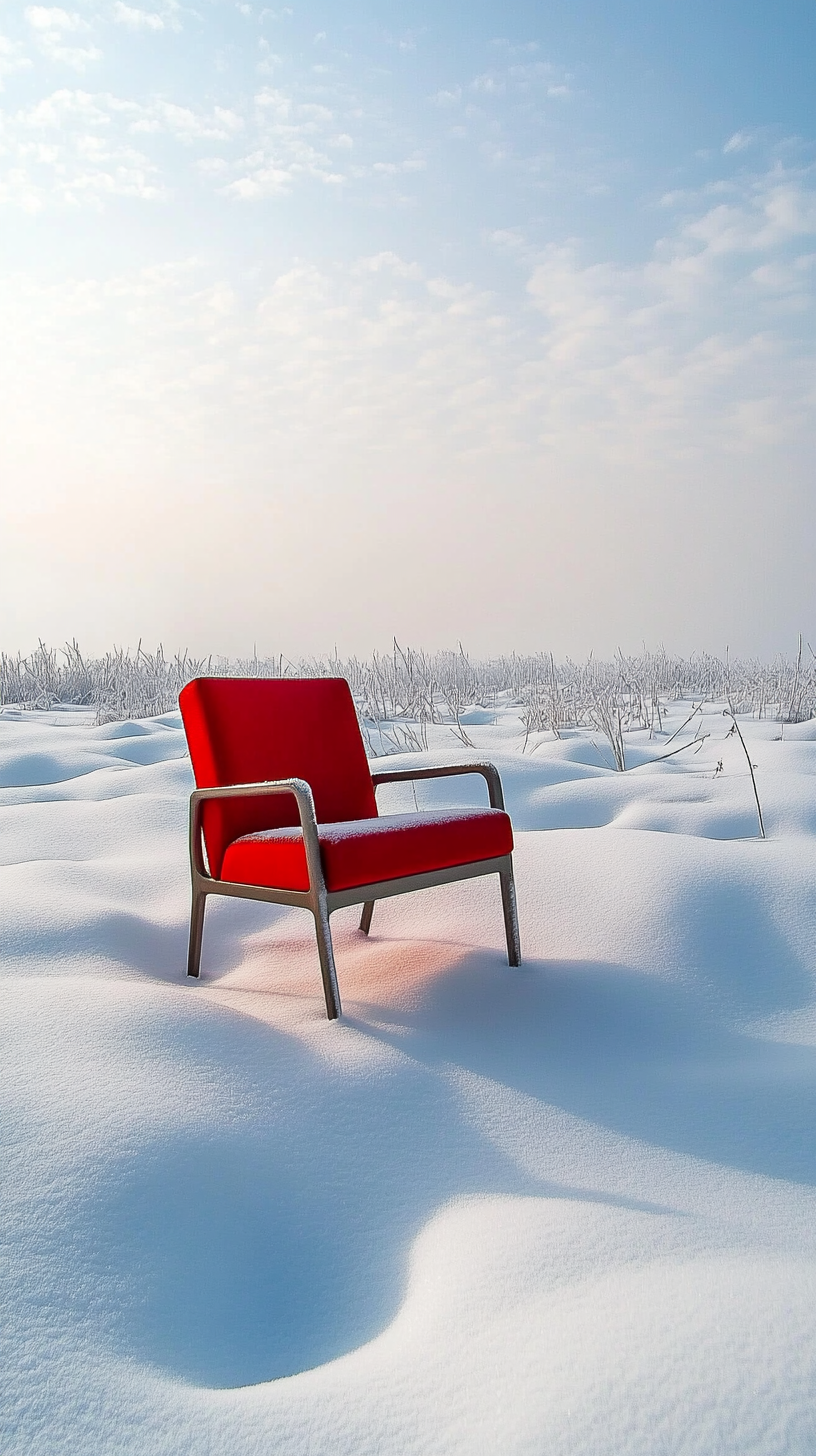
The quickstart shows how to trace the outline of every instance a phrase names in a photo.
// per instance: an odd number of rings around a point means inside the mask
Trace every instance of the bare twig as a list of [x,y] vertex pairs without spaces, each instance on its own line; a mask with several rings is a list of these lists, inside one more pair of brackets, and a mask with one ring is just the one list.
[[658,763],[688,749],[694,747],[697,751],[711,734],[706,733],[700,737],[696,737],[686,744],[680,746],[669,753],[661,755],[638,766],[643,767]]
[[724,715],[731,717],[733,726],[731,731],[736,733],[744,751],[750,774],[754,792],[759,823],[760,837],[764,840],[766,836],[760,800],[752,761],[732,707],[729,705],[728,709],[724,710]]
[[697,713],[701,712],[702,704],[693,707],[692,711],[680,726],[667,740],[664,746],[667,747],[683,730]]

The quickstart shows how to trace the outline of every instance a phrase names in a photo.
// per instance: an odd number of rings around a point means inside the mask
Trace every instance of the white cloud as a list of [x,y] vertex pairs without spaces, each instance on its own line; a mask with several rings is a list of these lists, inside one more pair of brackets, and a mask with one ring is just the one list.
[[554,87],[559,87],[559,92],[567,89],[564,76],[556,67],[546,62],[537,61],[521,65],[515,65],[508,68],[508,75],[511,81],[526,88],[532,85],[544,86],[550,95]]
[[238,136],[244,130],[244,121],[237,113],[224,108],[216,107],[208,114],[197,113],[188,108],[161,100],[155,100],[145,105],[133,106],[133,118],[129,124],[129,131],[134,134],[143,133],[166,133],[185,143],[203,140],[217,140],[228,141]]
[[560,69],[547,62],[537,60],[508,66],[499,70],[494,70],[477,75],[470,82],[468,89],[482,97],[503,97],[508,93],[511,98],[537,91],[549,98],[563,98],[571,95],[570,77]]
[[290,97],[282,91],[267,87],[255,95],[254,99],[256,107],[268,110],[278,119],[282,121],[287,120],[291,110],[292,103]]
[[79,71],[84,71],[89,64],[103,59],[101,50],[92,43],[83,45],[66,43],[66,37],[89,33],[92,27],[76,12],[69,12],[59,7],[28,6],[23,14],[33,32],[34,38],[43,54],[50,60],[59,62]]
[[[77,289],[58,309],[44,299],[35,307],[39,330],[62,329],[63,345],[49,335],[48,349],[72,355],[96,348],[87,318],[95,317],[122,354],[109,389],[119,412],[137,398],[163,418],[169,398],[186,450],[198,429],[201,458],[216,449],[219,434],[265,456],[311,435],[356,450],[440,451],[466,459],[525,460],[530,471],[545,457],[559,468],[581,456],[605,472],[624,460],[661,471],[693,458],[740,457],[783,438],[789,444],[811,431],[815,352],[811,332],[816,286],[813,248],[786,256],[783,245],[754,254],[713,252],[686,217],[638,268],[581,259],[578,246],[549,248],[536,255],[518,232],[499,234],[493,241],[516,257],[528,284],[515,300],[502,299],[471,283],[432,273],[388,250],[361,259],[350,268],[294,264],[253,295],[240,295],[225,277],[202,282],[197,268],[155,270]],[[750,220],[780,183],[775,173],[746,183],[739,210]],[[137,306],[141,320],[137,358],[121,329],[120,312]],[[290,172],[263,179],[264,158],[246,158],[258,186],[285,186]],[[811,309],[807,317],[779,310],[780,297]],[[224,176],[217,157],[201,163]],[[218,394],[208,391],[218,363]],[[808,198],[802,195],[797,216],[808,213]],[[78,308],[84,321],[79,333],[72,322]]]
[[572,248],[550,248],[534,268],[529,283],[530,294],[547,321],[541,356],[528,364],[529,398],[540,399],[544,431],[566,434],[593,419],[598,440],[614,451],[623,449],[627,434],[668,461],[715,448],[739,454],[772,440],[782,444],[800,435],[807,400],[812,397],[813,347],[791,329],[796,316],[813,316],[816,299],[809,253],[787,255],[805,233],[816,235],[816,197],[800,176],[781,179],[775,168],[767,176],[750,179],[728,205],[708,209],[695,219],[686,219],[656,247],[653,257],[639,269],[581,263]]
[[381,253],[363,258],[357,263],[353,272],[358,273],[377,273],[386,271],[398,278],[409,279],[416,282],[422,282],[424,274],[419,264],[407,262],[391,251],[386,251]]
[[196,167],[197,171],[203,176],[210,178],[215,178],[220,180],[228,169],[228,164],[224,158],[214,157],[205,157],[197,160]]
[[506,89],[506,84],[504,78],[491,73],[484,73],[473,78],[470,84],[470,90],[481,95],[495,96],[503,95]]
[[4,76],[9,75],[29,67],[31,63],[24,51],[22,44],[0,34],[0,89],[2,89]]
[[317,123],[333,121],[333,112],[326,107],[321,105],[310,103],[301,103],[297,108],[297,115],[305,122],[312,122]]
[[167,26],[167,22],[161,14],[154,12],[146,11],[126,5],[120,0],[116,0],[112,14],[114,21],[133,30],[163,31]]
[[397,162],[375,162],[367,167],[355,167],[352,174],[356,177],[371,177],[390,178],[405,174],[420,172],[426,170],[427,162],[422,157],[413,157]]
[[[83,86],[83,93],[95,95],[97,113],[87,123],[93,133],[103,125],[109,138],[108,154],[123,149],[123,169],[110,174],[112,189],[140,186],[144,197],[182,188],[185,175],[240,202],[273,197],[315,184],[336,189],[342,184],[362,195],[369,190],[374,207],[406,207],[416,203],[417,179],[434,155],[420,121],[414,128],[396,121],[385,78],[371,71],[365,86],[352,83],[345,53],[330,57],[338,63],[321,71],[272,54],[263,38],[258,36],[260,66],[275,67],[275,83],[258,85],[252,102],[240,88],[221,92],[225,101],[218,107],[204,106],[186,96],[136,94],[134,100],[117,98],[102,87]],[[89,24],[99,25],[104,18],[110,25],[148,37],[179,29],[182,10],[175,0],[87,0],[87,6],[28,6],[28,33],[54,57],[83,68],[98,50]],[[36,156],[24,147],[26,128],[47,125],[50,91],[41,96],[43,115],[13,115],[5,120],[5,166],[15,168],[18,186],[5,185],[4,198],[27,196],[26,205],[44,206],[48,197],[78,201],[72,162],[85,144],[69,137],[48,139],[55,149],[49,184],[48,160],[41,147]],[[473,135],[493,165],[514,160],[513,144],[500,120],[480,112],[482,131],[495,130],[496,136]],[[496,73],[495,87],[517,90],[556,73],[525,54],[517,64]],[[81,125],[80,107],[68,107],[58,124],[73,132]],[[182,143],[193,153],[188,163],[168,151],[167,138]],[[210,157],[219,156],[227,167],[198,166],[202,142]],[[439,104],[459,105],[464,92],[459,84],[446,96],[440,93]],[[88,186],[80,194],[90,198],[95,190]],[[142,167],[141,184],[133,175]],[[527,102],[519,100],[520,115]]]
[[25,18],[34,29],[44,33],[52,31],[61,32],[65,31],[72,32],[88,29],[87,23],[76,12],[69,13],[59,7],[44,7],[34,6],[27,7],[24,13]]
[[[407,103],[392,74],[403,63],[390,51],[391,76],[327,46],[320,58],[337,64],[317,74],[281,31],[262,48],[231,9],[245,50],[225,60],[205,104],[203,71],[184,93],[119,95],[95,82],[56,86],[50,65],[39,64],[47,82],[0,116],[0,201],[26,208],[102,206],[118,196],[146,201],[209,190],[233,268],[154,270],[99,280],[79,278],[72,289],[1,287],[3,357],[28,358],[38,390],[6,378],[4,400],[18,400],[45,477],[47,446],[36,434],[36,403],[65,391],[55,432],[65,456],[99,470],[141,467],[144,478],[214,472],[264,488],[272,473],[290,482],[339,479],[352,490],[359,470],[388,483],[395,459],[413,481],[435,480],[441,496],[472,469],[543,500],[548,491],[605,491],[679,470],[690,493],[727,458],[747,469],[750,453],[812,446],[816,207],[813,178],[780,147],[781,165],[748,176],[752,133],[736,133],[720,160],[720,179],[700,191],[665,198],[661,213],[639,212],[640,224],[664,232],[643,264],[626,268],[582,243],[546,249],[523,228],[495,227],[500,299],[464,275],[415,261],[438,244],[432,219],[416,249],[380,250],[401,233],[366,221],[375,208],[402,206],[427,164],[461,212],[458,259],[480,218],[500,225],[501,187],[492,213],[467,202],[491,182],[483,164],[514,168],[511,221],[537,214],[540,239],[577,191],[616,182],[601,146],[592,153],[578,115],[567,142],[558,111],[572,92],[572,78],[531,49],[499,47],[437,91],[428,79]],[[262,280],[265,255],[241,237],[243,203],[342,184],[352,196],[361,238],[376,236],[367,256],[346,267],[295,263]],[[129,73],[134,89],[143,84],[142,61],[189,12],[157,0],[67,0],[63,6],[29,5],[22,37],[0,44],[0,70],[26,66],[27,56],[91,54],[103,24],[137,60]],[[309,206],[276,208],[275,257],[302,228]],[[531,535],[549,530],[547,513],[531,505]],[[334,240],[317,235],[313,255],[330,256]],[[112,249],[129,216],[111,220]],[[274,81],[255,75],[258,61],[275,68]],[[469,142],[453,144],[451,122]]]
[[728,154],[742,151],[750,147],[753,143],[755,139],[755,134],[743,131],[738,131],[731,136],[725,144],[723,148],[723,154]]
[[597,194],[609,184],[607,160],[599,147],[572,149],[567,163],[555,146],[550,121],[553,107],[577,99],[571,76],[564,68],[536,58],[536,48],[509,48],[503,43],[496,44],[501,64],[435,91],[428,99],[439,109],[458,112],[455,126],[447,126],[445,136],[451,140],[468,140],[488,168],[512,169],[524,184]]
[[[96,205],[113,196],[127,196],[152,201],[167,195],[162,166],[134,144],[133,138],[169,138],[188,147],[203,141],[231,143],[243,133],[245,122],[236,112],[218,106],[205,114],[158,98],[142,103],[110,94],[63,88],[10,115],[0,116],[0,163],[5,165],[5,173],[0,172],[0,201],[36,212],[51,203]],[[199,171],[214,177],[216,171],[211,162]]]
[[491,43],[493,48],[504,51],[507,57],[514,58],[518,56],[535,55],[540,49],[540,43],[533,41],[515,44],[505,38],[497,37]]
[[[202,480],[239,515],[250,541],[258,531],[259,514],[291,546],[298,573],[313,585],[342,556],[344,573],[365,569],[369,602],[392,603],[395,580],[415,596],[416,562],[435,563],[449,597],[457,582],[484,580],[487,616],[516,600],[524,620],[543,603],[616,601],[625,576],[657,635],[666,570],[684,571],[692,626],[695,596],[754,534],[740,562],[765,561],[767,511],[807,506],[816,444],[815,247],[797,230],[810,213],[810,179],[773,171],[730,188],[729,228],[758,242],[753,251],[712,247],[711,196],[702,196],[694,216],[688,199],[647,262],[629,267],[584,255],[579,244],[535,251],[521,233],[504,231],[493,242],[518,260],[520,287],[501,298],[465,279],[433,273],[390,250],[343,267],[296,261],[265,278],[223,274],[193,262],[48,287],[25,277],[0,281],[0,389],[6,405],[0,469],[46,497],[58,478],[76,510],[91,479],[118,493],[150,482],[155,498],[199,500]],[[796,194],[784,233],[767,235],[762,222],[780,186]],[[186,521],[180,507],[171,550],[184,553]],[[43,398],[51,401],[48,432],[40,428]],[[206,549],[219,550],[218,527]]]
[[353,151],[354,138],[346,132],[336,132],[337,118],[334,109],[318,102],[307,101],[276,88],[266,87],[256,94],[254,122],[251,135],[257,145],[234,163],[234,178],[221,189],[225,195],[240,201],[253,201],[289,193],[297,183],[310,180],[335,186],[345,181],[345,174],[339,170],[339,162],[329,154]]
[[73,206],[89,203],[95,206],[116,195],[152,200],[161,197],[163,190],[157,167],[123,136],[121,123],[140,111],[137,105],[108,95],[95,95],[79,90],[62,89],[0,122],[0,158],[6,167],[0,177],[0,202],[39,212],[53,200]]
[[682,241],[675,260],[676,269],[690,272],[711,271],[716,260],[735,255],[765,252],[789,245],[816,232],[816,194],[808,183],[806,171],[784,170],[777,164],[766,174],[744,182],[732,182],[722,187],[710,188],[697,199],[681,199],[687,206],[704,202],[709,194],[724,191],[728,199],[709,207],[685,223],[680,234]]
[[244,160],[242,174],[221,189],[225,195],[240,201],[253,201],[277,195],[282,195],[289,191],[293,179],[291,169],[286,166],[276,166],[273,161],[267,159],[262,155],[256,154]]

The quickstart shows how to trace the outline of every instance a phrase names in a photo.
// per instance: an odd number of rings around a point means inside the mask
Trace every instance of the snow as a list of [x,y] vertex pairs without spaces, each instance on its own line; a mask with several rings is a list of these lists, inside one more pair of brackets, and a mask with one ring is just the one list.
[[[523,967],[507,967],[497,882],[474,881],[378,903],[367,942],[351,909],[333,917],[344,1020],[326,1021],[313,939],[302,911],[220,901],[208,908],[201,985],[186,984],[188,763],[178,717],[96,727],[80,713],[0,713],[0,902],[2,1081],[0,1448],[5,1453],[286,1453],[519,1453],[614,1456],[811,1453],[816,1449],[816,726],[744,721],[769,838],[760,842],[747,762],[717,704],[669,744],[691,705],[673,704],[662,736],[627,735],[627,774],[613,773],[603,739],[584,731],[527,742],[510,707],[467,715],[468,750],[443,726],[431,728],[428,754],[394,756],[388,767],[489,757],[499,764],[516,833]],[[384,810],[484,801],[484,784],[476,778],[384,787]]]

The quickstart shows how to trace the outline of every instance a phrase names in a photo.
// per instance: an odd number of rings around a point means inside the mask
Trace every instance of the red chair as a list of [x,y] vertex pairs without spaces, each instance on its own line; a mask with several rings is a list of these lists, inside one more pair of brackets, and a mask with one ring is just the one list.
[[[350,688],[344,679],[279,679],[199,678],[185,685],[179,700],[197,787],[191,796],[190,827],[192,903],[187,975],[198,977],[206,896],[220,894],[303,907],[313,914],[328,1017],[341,1015],[329,921],[330,913],[341,907],[362,902],[361,930],[368,933],[376,899],[484,874],[499,873],[509,962],[519,965],[520,947],[512,862],[513,839],[497,769],[489,763],[370,773]],[[379,816],[374,792],[380,783],[477,773],[487,781],[490,807]]]

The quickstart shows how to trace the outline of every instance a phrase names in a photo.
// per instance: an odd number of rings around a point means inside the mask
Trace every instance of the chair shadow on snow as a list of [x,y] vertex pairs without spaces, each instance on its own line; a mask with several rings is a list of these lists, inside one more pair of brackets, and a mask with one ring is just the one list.
[[[710,1000],[696,991],[614,964],[589,961],[527,964],[504,994],[496,994],[496,972],[476,955],[437,983],[416,1017],[410,1053],[429,1067],[452,1063],[616,1133],[671,1151],[698,1157],[736,1170],[811,1184],[816,1183],[816,1050],[739,1033],[712,1013]],[[403,1045],[402,1035],[387,1038]]]
[[[98,955],[149,977],[177,986],[184,981],[188,941],[187,921],[157,921],[129,910],[113,910],[106,908],[104,914],[79,924],[68,932],[62,929],[51,936],[56,947]],[[240,904],[240,915],[228,913],[235,907],[221,903],[211,906],[207,913],[207,938],[204,966],[232,969],[240,965],[244,956],[244,941],[250,929],[269,930],[271,924],[287,912],[281,907],[258,905],[247,901]],[[270,993],[275,991],[274,952],[267,986]],[[319,971],[316,983],[319,991]]]
[[[216,1096],[229,1087],[231,1111],[210,1125],[199,1120],[192,1092],[188,1120],[123,1169],[113,1192],[99,1192],[90,1225],[121,1267],[133,1270],[110,1333],[119,1350],[197,1385],[233,1388],[294,1374],[345,1354],[379,1334],[396,1315],[404,1295],[411,1242],[442,1203],[470,1195],[562,1197],[629,1203],[600,1189],[578,1191],[531,1177],[474,1126],[451,1084],[450,1068],[462,1068],[623,1135],[733,1168],[808,1183],[816,1182],[816,1052],[745,1036],[726,1025],[705,985],[682,985],[611,963],[530,961],[512,971],[497,952],[410,942],[417,968],[416,995],[407,1010],[376,994],[378,957],[387,952],[387,937],[338,934],[338,973],[355,954],[369,966],[346,995],[346,1024],[358,1035],[403,1053],[384,1073],[360,1073],[322,1059],[306,1042],[227,1003],[217,1016],[196,997],[181,1049],[185,1065],[205,1070]],[[753,1014],[802,1002],[809,979],[766,928],[755,951],[757,975],[764,955],[778,957],[769,991],[747,988]],[[209,942],[234,968],[240,960],[239,941],[227,918]],[[268,996],[281,990],[270,956]],[[722,972],[729,988],[735,976],[729,964]],[[666,1212],[633,1200],[630,1206]]]

